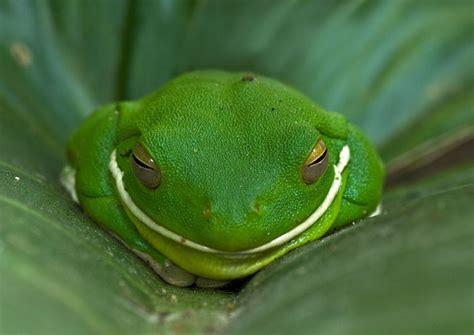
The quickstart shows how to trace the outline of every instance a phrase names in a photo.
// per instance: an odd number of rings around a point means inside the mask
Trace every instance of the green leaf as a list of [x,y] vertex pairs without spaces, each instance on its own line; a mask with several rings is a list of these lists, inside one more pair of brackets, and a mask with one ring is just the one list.
[[[471,140],[473,135],[474,21],[470,1],[365,1],[241,0],[222,1],[178,0],[0,0],[0,332],[46,334],[171,333],[209,333],[218,331],[238,333],[284,332],[373,333],[383,328],[393,333],[466,333],[472,331],[473,290],[471,207],[473,177]],[[385,212],[290,254],[252,278],[242,290],[176,289],[162,282],[152,271],[82,212],[59,185],[58,175],[65,162],[64,150],[67,137],[94,108],[109,101],[140,98],[179,73],[201,68],[254,71],[285,81],[309,95],[323,107],[343,113],[370,136],[389,165],[393,186],[384,194]],[[436,171],[436,178],[408,185],[407,173],[423,178],[427,171]],[[451,162],[452,170],[439,173],[437,167],[446,168],[445,162]],[[465,160],[451,159],[454,151]],[[461,143],[456,150],[449,143]]]

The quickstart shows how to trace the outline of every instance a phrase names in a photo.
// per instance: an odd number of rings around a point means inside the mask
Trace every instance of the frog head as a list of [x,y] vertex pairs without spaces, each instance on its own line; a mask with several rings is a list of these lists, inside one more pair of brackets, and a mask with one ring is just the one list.
[[[215,71],[200,71],[178,77],[153,94],[126,107],[134,111],[133,118],[126,120],[129,136],[120,141],[111,156],[110,169],[123,205],[134,222],[170,241],[170,253],[177,248],[194,250],[200,254],[213,254],[215,258],[267,253],[293,241],[304,231],[319,228],[320,235],[326,232],[340,215],[347,224],[361,216],[361,210],[350,209],[352,204],[363,205],[365,213],[375,208],[380,193],[382,172],[372,176],[358,177],[358,171],[382,171],[377,154],[364,155],[361,160],[353,154],[365,149],[374,153],[368,142],[359,141],[343,116],[323,110],[302,94],[277,81],[248,73],[231,73]],[[351,176],[365,181],[365,187],[371,191],[358,192],[350,189],[362,186],[357,181],[349,182]],[[348,204],[344,205],[344,193],[349,193]],[[351,151],[352,143],[356,144],[357,150]],[[301,244],[308,238],[300,239]]]

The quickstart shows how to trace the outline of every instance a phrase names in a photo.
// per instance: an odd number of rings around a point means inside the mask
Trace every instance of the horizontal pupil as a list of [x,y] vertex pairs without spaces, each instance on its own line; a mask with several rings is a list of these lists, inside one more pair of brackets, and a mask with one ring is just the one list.
[[327,154],[327,150],[325,150],[322,155],[319,156],[315,161],[311,162],[308,166],[310,166],[318,164],[323,161]]
[[133,154],[132,155],[132,156],[134,160],[135,163],[139,166],[146,169],[153,170],[153,168],[147,165],[140,160]]

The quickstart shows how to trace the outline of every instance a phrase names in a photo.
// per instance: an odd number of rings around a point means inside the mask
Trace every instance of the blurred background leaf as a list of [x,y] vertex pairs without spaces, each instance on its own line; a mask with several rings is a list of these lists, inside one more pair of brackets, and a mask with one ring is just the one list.
[[[269,330],[335,333],[373,333],[383,328],[394,333],[432,332],[467,333],[473,331],[472,206],[472,160],[474,57],[474,4],[470,1],[310,1],[294,0],[260,1],[43,0],[0,0],[0,332],[61,333],[210,333],[225,328],[235,333],[256,333]],[[69,133],[97,106],[115,100],[140,98],[181,72],[204,68],[253,71],[279,79],[298,88],[327,109],[341,112],[364,130],[377,145],[389,168],[392,186],[385,192],[386,213],[337,233],[322,241],[297,250],[251,279],[243,291],[176,289],[162,283],[149,269],[91,221],[68,198],[58,182],[58,175],[65,161],[64,148]],[[434,177],[413,183],[429,173]]]

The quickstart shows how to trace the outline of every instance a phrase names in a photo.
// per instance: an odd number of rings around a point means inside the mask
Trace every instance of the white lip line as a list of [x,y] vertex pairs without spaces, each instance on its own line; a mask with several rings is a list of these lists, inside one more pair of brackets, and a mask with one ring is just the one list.
[[338,165],[334,165],[335,177],[326,197],[318,208],[303,222],[288,232],[267,243],[255,248],[233,252],[214,249],[189,240],[180,235],[173,232],[164,227],[159,225],[146,214],[135,204],[126,190],[123,181],[123,173],[118,166],[116,159],[116,149],[112,152],[109,164],[109,169],[116,183],[117,189],[123,203],[125,203],[132,214],[151,229],[165,237],[190,248],[204,252],[216,254],[241,255],[259,253],[279,246],[289,241],[313,225],[327,210],[334,200],[340,188],[342,181],[342,172],[347,165],[350,159],[350,152],[349,148],[346,144],[340,152]]

